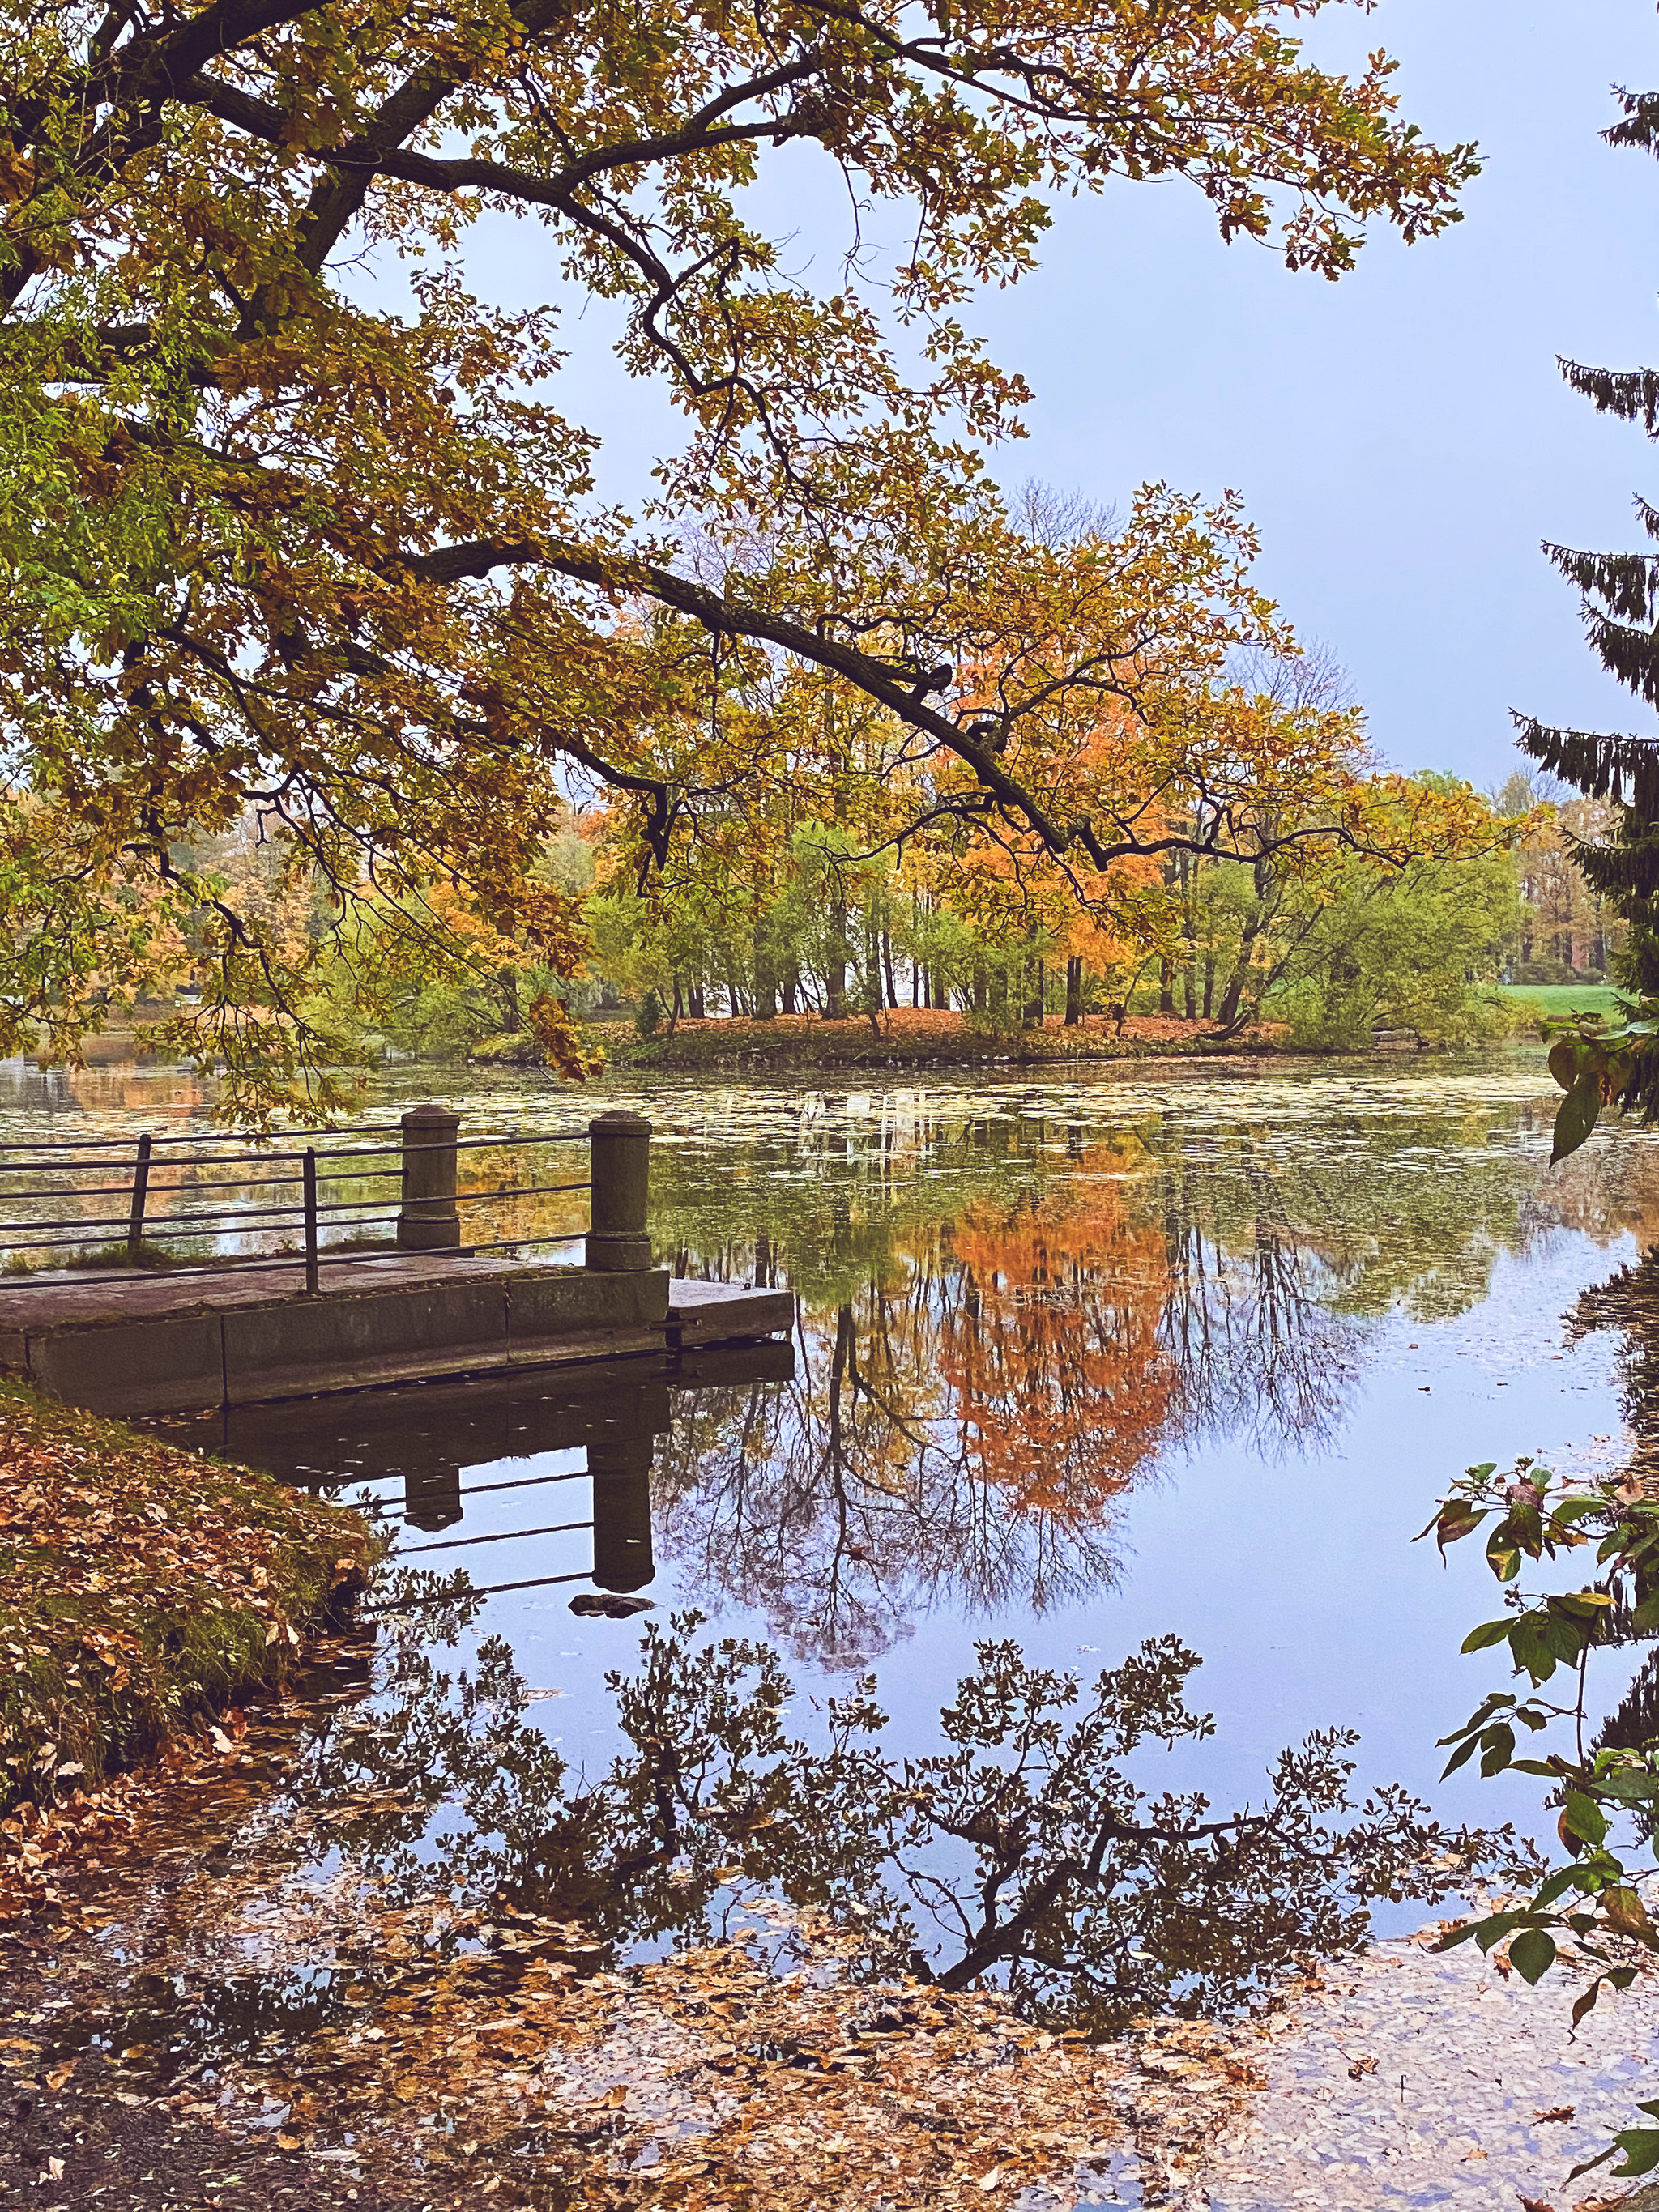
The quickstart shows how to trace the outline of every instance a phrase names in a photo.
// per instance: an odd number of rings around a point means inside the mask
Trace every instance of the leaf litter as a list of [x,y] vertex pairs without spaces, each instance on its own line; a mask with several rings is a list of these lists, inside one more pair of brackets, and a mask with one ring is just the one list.
[[[94,1847],[61,1859],[49,1887],[11,1898],[11,1925],[0,1930],[0,2076],[9,2083],[13,2129],[0,2142],[0,2186],[44,2207],[268,2207],[291,2202],[363,2207],[568,2206],[708,2212],[751,2206],[1065,2208],[1082,2202],[1163,2202],[1180,2194],[1253,2081],[1255,2028],[1167,2021],[1111,2045],[1034,2027],[996,1993],[946,1994],[919,1984],[851,1979],[848,1936],[754,1898],[745,1934],[615,1972],[579,1923],[450,1926],[441,1867],[430,1897],[390,1905],[371,1880],[313,1847],[304,1808],[282,1794],[284,1759],[297,1756],[320,1680],[362,1664],[363,1650],[345,1638],[319,1647],[315,1669],[236,1717],[229,1754],[204,1736],[112,1789]],[[42,1822],[42,1832],[80,1831],[86,1815],[65,1811]],[[448,1956],[431,1941],[435,1928],[462,1941]]]

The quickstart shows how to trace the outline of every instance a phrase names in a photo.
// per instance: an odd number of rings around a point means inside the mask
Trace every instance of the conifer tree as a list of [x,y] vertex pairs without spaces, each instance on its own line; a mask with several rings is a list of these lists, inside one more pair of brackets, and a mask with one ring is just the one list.
[[[1644,998],[1659,996],[1659,737],[1599,734],[1549,727],[1532,718],[1519,717],[1521,747],[1550,772],[1595,799],[1611,798],[1619,809],[1613,836],[1603,842],[1575,841],[1575,858],[1589,886],[1629,925],[1628,944],[1617,960],[1618,979]],[[1547,544],[1547,556],[1582,593],[1591,644],[1607,670],[1650,705],[1659,706],[1659,555],[1638,552],[1598,554]],[[1650,437],[1659,438],[1659,369],[1607,370],[1563,360],[1562,371],[1571,388],[1624,422],[1640,422]],[[1604,135],[1609,143],[1659,153],[1659,94],[1621,95],[1625,118]],[[1638,497],[1636,510],[1650,538],[1659,539],[1659,507]],[[1659,1111],[1659,1065],[1656,1062],[1651,1077]]]

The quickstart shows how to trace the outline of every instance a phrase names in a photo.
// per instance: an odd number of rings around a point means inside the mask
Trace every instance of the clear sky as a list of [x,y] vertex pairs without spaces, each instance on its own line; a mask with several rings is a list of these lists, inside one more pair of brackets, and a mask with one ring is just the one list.
[[[1140,480],[1160,477],[1200,495],[1237,489],[1264,536],[1261,580],[1306,637],[1325,640],[1351,672],[1379,751],[1395,766],[1448,768],[1488,785],[1512,767],[1510,707],[1581,726],[1645,729],[1652,718],[1601,670],[1583,644],[1576,597],[1540,555],[1543,538],[1604,550],[1641,543],[1630,502],[1638,487],[1659,499],[1659,459],[1637,430],[1599,416],[1559,380],[1558,353],[1604,366],[1659,365],[1659,163],[1603,145],[1598,133],[1616,118],[1611,87],[1659,88],[1659,22],[1651,0],[1384,0],[1368,17],[1342,8],[1317,29],[1322,58],[1382,45],[1400,59],[1402,112],[1437,140],[1477,139],[1486,166],[1465,198],[1466,220],[1444,238],[1408,248],[1379,231],[1340,283],[1287,272],[1273,254],[1247,244],[1224,246],[1200,196],[1178,181],[1130,185],[1060,209],[1039,276],[981,301],[968,319],[1036,388],[1027,444],[996,457],[1001,481],[1029,477],[1121,504]],[[649,392],[620,386],[605,348],[606,312],[590,307],[582,325],[569,323],[571,409],[608,435],[607,484],[637,496],[652,444],[675,435],[666,408]],[[489,225],[473,247],[479,289],[496,297],[547,296],[543,234]],[[769,194],[799,194],[799,264],[817,283],[833,282],[826,246],[845,227],[845,202],[820,173],[782,168]]]
[[1638,430],[1599,416],[1560,380],[1557,355],[1607,366],[1659,365],[1659,163],[1600,140],[1615,112],[1609,87],[1659,88],[1659,23],[1650,0],[1383,0],[1363,31],[1400,58],[1402,112],[1438,140],[1477,139],[1486,163],[1450,234],[1409,248],[1379,233],[1340,283],[1288,272],[1260,248],[1221,246],[1196,195],[1177,185],[1125,188],[1103,204],[1064,211],[1038,279],[986,308],[993,349],[1026,362],[1037,392],[1030,450],[1035,473],[1109,497],[1151,476],[1198,491],[1237,489],[1263,533],[1262,579],[1304,635],[1326,639],[1352,672],[1377,747],[1395,766],[1450,768],[1485,785],[1511,766],[1510,707],[1581,726],[1644,729],[1652,718],[1601,670],[1584,644],[1577,596],[1539,553],[1541,538],[1602,550],[1644,543],[1630,511],[1635,489],[1659,495],[1659,457]]

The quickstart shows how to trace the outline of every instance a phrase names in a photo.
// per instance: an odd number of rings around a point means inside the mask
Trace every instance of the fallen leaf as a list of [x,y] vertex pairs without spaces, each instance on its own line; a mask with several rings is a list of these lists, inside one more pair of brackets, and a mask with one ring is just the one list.
[[1572,2106],[1561,2106],[1547,2110],[1534,2111],[1534,2120],[1540,2122],[1567,2122],[1573,2119],[1576,2108]]

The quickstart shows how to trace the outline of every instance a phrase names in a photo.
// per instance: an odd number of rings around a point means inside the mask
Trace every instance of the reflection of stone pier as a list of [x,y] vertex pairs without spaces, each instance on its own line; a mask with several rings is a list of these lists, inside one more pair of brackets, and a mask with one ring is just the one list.
[[[648,1588],[656,1576],[652,1526],[652,1475],[657,1442],[672,1425],[676,1390],[784,1381],[794,1371],[791,1346],[763,1340],[746,1346],[696,1346],[649,1372],[635,1360],[285,1402],[168,1419],[167,1435],[258,1467],[293,1485],[349,1499],[361,1485],[397,1484],[401,1493],[382,1494],[380,1508],[410,1530],[441,1538],[453,1529],[459,1553],[478,1586],[590,1580],[588,1572],[525,1577],[507,1547],[556,1532],[573,1536],[586,1526],[574,1503],[563,1512],[540,1510],[548,1484],[592,1482],[592,1582],[601,1590],[623,1596]],[[465,1534],[468,1498],[487,1492],[495,1504],[521,1487],[526,1492],[525,1528]],[[583,1452],[586,1468],[532,1473],[526,1464],[552,1454]],[[446,1545],[418,1545],[422,1565],[440,1565]],[[471,1549],[478,1542],[504,1547],[501,1555]]]
[[447,1459],[435,1464],[404,1468],[404,1520],[410,1525],[428,1532],[437,1532],[460,1521],[463,1516],[460,1483],[460,1468],[458,1463]]
[[654,1579],[652,1534],[650,1478],[654,1447],[653,1437],[647,1434],[596,1437],[588,1446],[587,1461],[592,1484],[593,1544],[593,1580],[600,1588],[620,1594],[636,1592]]

